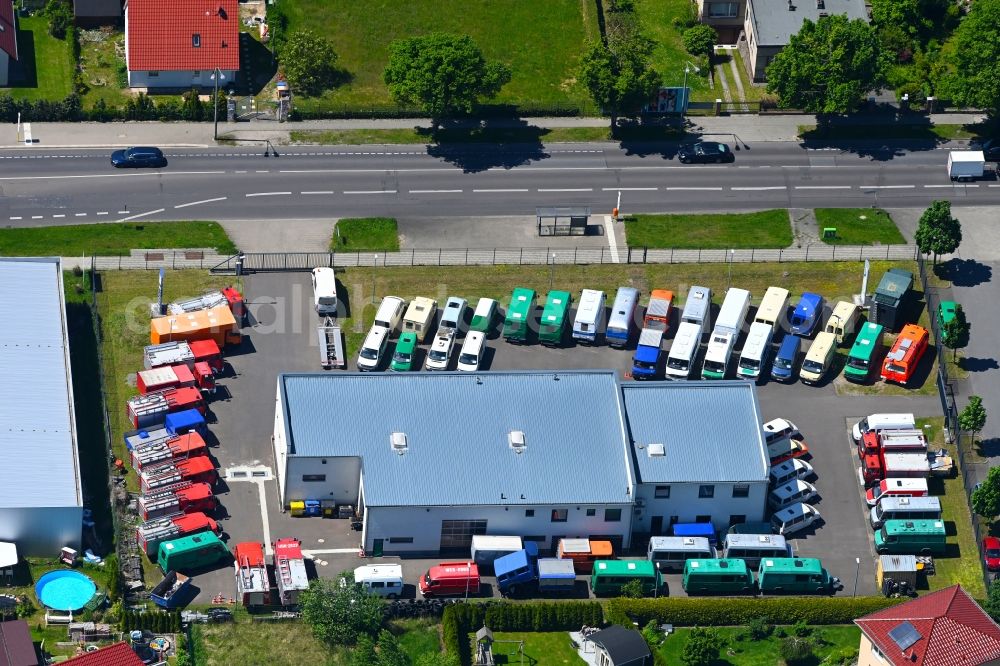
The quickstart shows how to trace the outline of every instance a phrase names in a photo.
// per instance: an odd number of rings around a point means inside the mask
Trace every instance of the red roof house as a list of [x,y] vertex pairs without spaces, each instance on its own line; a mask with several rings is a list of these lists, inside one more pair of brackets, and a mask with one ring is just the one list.
[[0,86],[8,86],[10,61],[18,60],[15,11],[12,0],[0,0]]
[[862,632],[858,662],[858,666],[973,666],[1000,665],[1000,627],[971,598],[960,586],[956,585],[874,613],[855,620]]
[[126,53],[129,86],[140,88],[212,88],[217,84],[213,76],[218,69],[223,77],[217,82],[220,88],[231,86],[240,66],[239,43],[239,14],[236,0],[179,0],[169,3],[168,13],[162,0],[127,0],[125,7]]
[[60,662],[64,666],[144,666],[143,662],[136,654],[127,643],[122,642]]

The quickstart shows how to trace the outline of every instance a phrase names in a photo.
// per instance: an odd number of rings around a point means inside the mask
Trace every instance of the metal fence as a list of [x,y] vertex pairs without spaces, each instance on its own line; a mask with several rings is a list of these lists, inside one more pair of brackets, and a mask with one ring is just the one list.
[[800,262],[811,261],[915,260],[919,253],[914,245],[844,246],[815,244],[800,248],[770,249],[656,249],[643,247],[603,248],[572,247],[568,248],[417,249],[386,253],[364,252],[299,252],[243,253],[219,260],[211,269],[214,273],[308,271],[321,266],[337,268],[358,267],[514,265],[550,265],[633,264]]
[[[941,300],[937,288],[929,285],[927,262],[921,254],[917,258],[919,276],[934,338],[938,364],[938,371],[936,379],[945,419],[946,441],[951,444],[960,468],[967,501],[971,504],[971,495],[974,484],[970,468],[963,449],[965,435],[959,424],[953,381],[948,372],[947,351],[941,342],[942,338],[939,321],[936,315]],[[979,564],[981,568],[984,562],[983,535],[978,522],[973,512],[971,521],[979,557]],[[982,571],[987,591],[991,583],[989,573],[983,567]]]

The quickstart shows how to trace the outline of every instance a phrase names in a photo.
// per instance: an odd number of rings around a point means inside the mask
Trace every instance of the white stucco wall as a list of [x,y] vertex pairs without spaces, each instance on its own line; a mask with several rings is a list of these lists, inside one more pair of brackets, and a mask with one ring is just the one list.
[[[357,457],[330,457],[318,458],[293,456],[288,459],[282,498],[286,507],[290,501],[301,500],[332,500],[340,504],[357,505],[360,489],[361,458]],[[303,481],[303,475],[325,475],[325,481]]]
[[16,544],[19,556],[56,557],[62,547],[67,546],[79,550],[82,536],[83,507],[31,507],[29,508],[0,508],[0,541],[12,542]]
[[[637,532],[649,533],[653,516],[663,516],[663,533],[667,534],[671,516],[678,515],[678,522],[694,522],[697,516],[709,515],[715,528],[719,530],[727,530],[731,515],[746,515],[746,522],[763,521],[765,513],[767,482],[749,483],[749,495],[744,498],[733,498],[733,483],[714,483],[714,498],[699,498],[699,483],[648,484],[638,484],[637,498],[645,506],[637,507],[638,514],[634,518],[634,527]],[[656,485],[670,485],[670,498],[655,498]]]
[[[188,89],[193,87],[205,90],[214,89],[215,83],[212,78],[213,70],[164,70],[156,72],[128,69],[128,86],[135,88],[168,88],[175,89],[179,88]],[[221,70],[225,78],[220,81],[219,88],[224,90],[228,83],[235,81],[236,72],[232,70]]]

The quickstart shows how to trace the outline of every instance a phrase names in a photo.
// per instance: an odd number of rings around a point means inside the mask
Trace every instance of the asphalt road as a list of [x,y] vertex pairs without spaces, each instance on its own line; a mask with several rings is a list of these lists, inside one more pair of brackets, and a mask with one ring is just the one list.
[[163,169],[119,170],[110,167],[107,150],[28,149],[4,151],[0,158],[0,221],[19,226],[134,219],[301,219],[380,214],[396,216],[532,214],[539,205],[585,205],[609,211],[621,190],[623,210],[636,212],[758,209],[763,207],[880,206],[923,206],[933,199],[948,198],[956,205],[984,205],[1000,203],[1000,181],[994,176],[969,185],[951,184],[946,174],[947,150],[909,150],[886,146],[809,148],[797,143],[768,142],[741,148],[733,165],[680,165],[672,148],[604,144],[512,145],[500,149],[472,146],[450,149],[418,146],[281,147],[279,157],[264,157],[259,148],[168,149],[169,165]]

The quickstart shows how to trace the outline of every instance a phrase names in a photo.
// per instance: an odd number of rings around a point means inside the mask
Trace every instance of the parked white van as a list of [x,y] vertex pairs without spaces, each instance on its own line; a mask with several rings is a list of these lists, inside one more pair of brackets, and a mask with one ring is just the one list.
[[385,352],[389,337],[389,329],[383,326],[374,325],[368,333],[364,341],[360,350],[357,362],[358,369],[362,371],[372,371],[377,369]]
[[368,565],[357,567],[354,571],[354,582],[359,585],[367,592],[371,594],[391,599],[401,597],[403,589],[403,577],[401,564],[379,564],[377,565]]
[[801,434],[796,425],[787,419],[780,418],[776,418],[764,424],[762,428],[765,438],[765,444],[770,444],[785,438],[800,436]]
[[738,378],[757,379],[766,365],[770,355],[773,330],[772,325],[768,323],[755,321],[751,326],[737,366],[737,374]]
[[667,357],[665,375],[666,379],[688,379],[692,370],[695,366],[695,361],[700,344],[702,332],[702,324],[682,321],[678,328]]
[[700,325],[703,330],[710,327],[711,321],[710,313],[712,292],[710,288],[699,286],[692,286],[689,291],[685,303],[680,319],[681,322],[688,322]]
[[773,333],[781,323],[786,320],[786,315],[789,296],[788,290],[779,287],[771,286],[766,291],[761,303],[756,312],[754,318],[754,322],[766,324],[771,327]]
[[404,299],[394,296],[386,296],[382,300],[376,313],[374,321],[375,325],[383,326],[389,330],[391,335],[396,335],[399,331],[400,323],[407,304]]
[[605,319],[605,295],[603,291],[588,289],[584,289],[581,294],[573,324],[572,333],[572,339],[588,343],[596,342]]
[[888,413],[873,414],[860,420],[859,422],[855,424],[852,430],[853,439],[857,442],[861,440],[864,434],[872,431],[879,432],[887,430],[910,430],[916,427],[914,415],[911,413],[907,414],[899,413],[892,414]]
[[889,520],[941,520],[941,507],[939,497],[933,496],[917,497],[895,496],[886,496],[879,499],[875,506],[870,509],[870,524],[876,530],[880,528]]
[[771,517],[772,528],[777,534],[788,535],[802,530],[822,520],[820,513],[811,505],[803,503],[798,503],[775,512]]
[[314,309],[321,316],[337,316],[338,300],[335,274],[333,268],[323,267],[317,267],[312,270],[311,278],[314,297]]
[[661,571],[682,571],[687,559],[710,559],[715,557],[715,551],[706,537],[674,537],[654,536],[650,538],[646,557]]
[[796,479],[776,487],[768,494],[768,504],[774,511],[799,502],[809,502],[817,496],[817,489],[810,483],[800,479]]
[[779,486],[793,480],[810,478],[816,474],[811,464],[798,458],[792,458],[771,467],[769,473],[769,479],[772,487]]
[[459,297],[449,297],[443,310],[439,325],[439,329],[451,329],[457,334],[464,331],[464,317],[467,306],[467,301]]
[[415,333],[419,341],[425,340],[433,325],[437,309],[437,301],[424,297],[416,297],[410,303],[403,317],[403,330]]
[[853,334],[860,322],[861,312],[860,308],[852,303],[844,301],[838,301],[834,307],[830,316],[827,320],[824,330],[834,334],[839,345],[843,345]]
[[465,338],[458,357],[457,366],[457,370],[467,372],[474,372],[479,370],[485,348],[485,333],[478,331],[470,331]]

